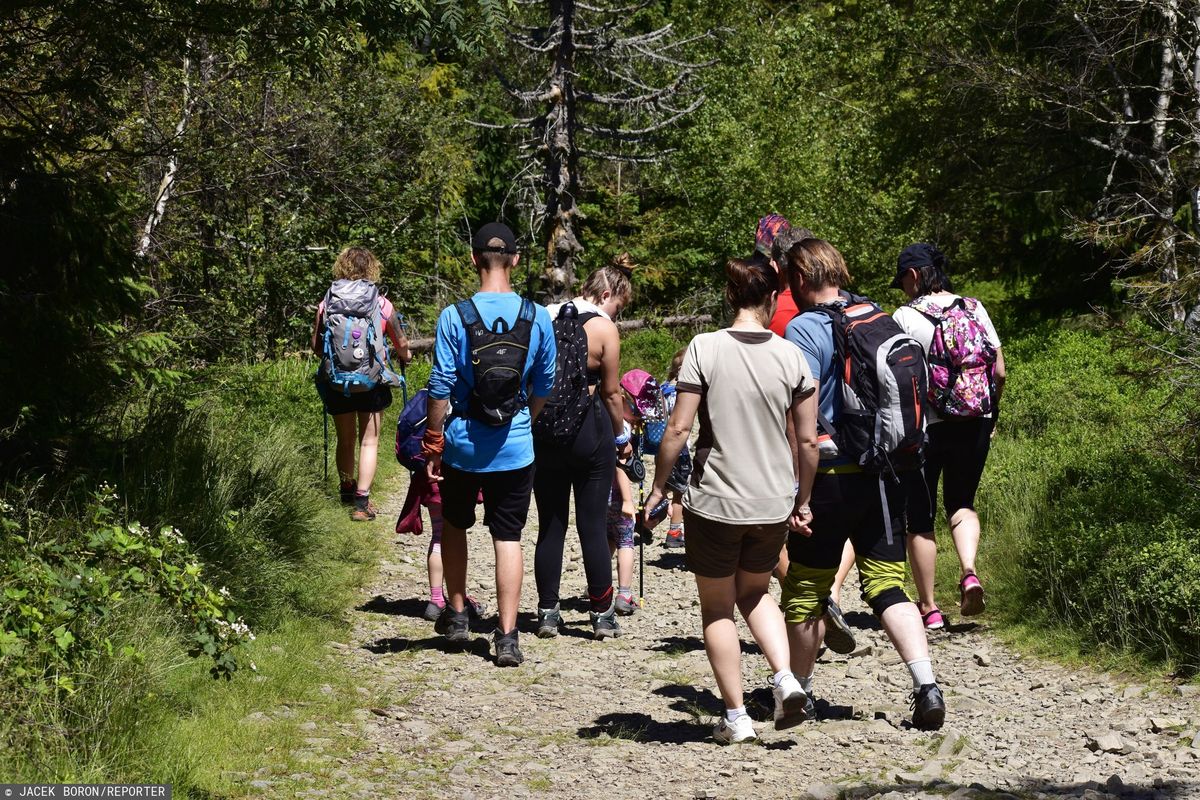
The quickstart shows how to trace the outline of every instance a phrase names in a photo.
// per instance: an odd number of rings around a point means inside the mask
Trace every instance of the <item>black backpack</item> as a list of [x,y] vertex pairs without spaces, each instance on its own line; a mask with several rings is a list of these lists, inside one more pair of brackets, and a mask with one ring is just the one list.
[[896,321],[868,298],[848,294],[848,304],[821,305],[806,309],[804,313],[823,313],[832,320],[836,370],[842,390],[842,410],[836,427],[821,414],[818,421],[824,432],[831,436],[840,456],[848,458],[867,472],[896,477],[896,473],[918,469],[922,466],[925,437],[924,427],[927,375],[924,351],[919,343],[903,331]]
[[562,304],[553,323],[557,351],[555,384],[544,408],[534,422],[533,435],[538,442],[564,446],[574,443],[593,400],[589,391],[587,371],[588,361],[588,338],[583,324],[599,315],[595,312],[580,313],[572,302]]
[[468,399],[467,416],[493,426],[506,425],[527,405],[527,398],[523,383],[526,361],[530,345],[535,311],[533,303],[523,297],[516,323],[510,327],[507,321],[500,317],[495,320],[490,330],[484,325],[480,314],[472,299],[460,301],[455,307],[468,333],[473,376],[473,385]]

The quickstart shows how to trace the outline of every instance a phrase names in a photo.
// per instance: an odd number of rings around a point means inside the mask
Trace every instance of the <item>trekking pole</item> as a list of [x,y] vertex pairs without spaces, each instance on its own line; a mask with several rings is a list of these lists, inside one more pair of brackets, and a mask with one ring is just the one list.
[[324,478],[324,482],[327,486],[328,480],[328,444],[329,440],[328,431],[328,425],[329,415],[327,410],[323,408],[323,420],[324,442],[324,468],[323,472]]

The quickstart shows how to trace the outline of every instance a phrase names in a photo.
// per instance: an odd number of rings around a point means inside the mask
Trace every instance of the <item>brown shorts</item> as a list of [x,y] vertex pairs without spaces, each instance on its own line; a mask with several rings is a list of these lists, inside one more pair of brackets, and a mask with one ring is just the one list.
[[713,578],[732,577],[737,569],[752,573],[765,573],[773,571],[777,565],[781,551],[787,541],[788,525],[786,521],[769,524],[735,524],[716,521],[697,515],[685,508],[683,512],[685,527],[685,548],[687,569],[696,575]]

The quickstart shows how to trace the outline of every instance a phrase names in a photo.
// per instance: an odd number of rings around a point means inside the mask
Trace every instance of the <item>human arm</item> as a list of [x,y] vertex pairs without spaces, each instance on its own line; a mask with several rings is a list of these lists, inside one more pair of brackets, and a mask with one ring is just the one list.
[[536,350],[531,354],[532,359],[528,373],[530,385],[529,407],[531,422],[536,419],[544,407],[547,399],[553,389],[556,369],[556,341],[552,324],[547,309],[537,305],[535,316],[535,327],[538,333],[538,342]]
[[686,446],[701,400],[701,393],[682,389],[678,393],[675,407],[669,420],[655,460],[655,477],[653,487],[645,505],[646,523],[650,527],[648,512],[660,503],[665,496],[666,483],[682,449]]
[[434,398],[431,393],[427,402],[427,410],[426,431],[424,435],[422,450],[426,460],[426,474],[431,482],[437,482],[442,480],[442,448],[444,444],[444,425],[449,403],[448,399],[440,399]]
[[386,332],[393,346],[397,360],[404,365],[410,363],[412,359],[409,340],[401,323],[401,315],[394,310],[386,325]]
[[793,452],[797,484],[795,504],[790,520],[791,527],[804,535],[811,535],[812,512],[809,508],[813,481],[817,470],[819,456],[816,425],[818,397],[815,381],[811,390],[794,398],[789,414],[795,430],[796,448]]
[[[600,383],[599,390],[602,400],[610,418],[614,440],[622,436],[625,430],[624,409],[624,397],[620,384],[620,346],[619,331],[611,321],[597,316],[587,322],[586,326],[590,344],[594,332],[600,348]],[[628,458],[632,452],[631,444],[628,442],[618,447],[619,458]]]
[[615,475],[616,484],[620,495],[622,512],[625,516],[634,517],[636,514],[636,510],[633,500],[632,485],[630,479],[623,470],[617,469]]
[[320,347],[319,334],[323,317],[323,305],[318,304],[317,310],[310,342],[313,353],[319,356],[323,355]]
[[458,377],[457,368],[458,353],[461,346],[458,314],[450,307],[441,313],[436,327],[434,357],[428,385],[429,397],[427,404],[426,432],[423,441],[423,452],[426,457],[426,472],[431,481],[441,480],[442,450],[444,446],[444,427],[450,404],[449,399]]

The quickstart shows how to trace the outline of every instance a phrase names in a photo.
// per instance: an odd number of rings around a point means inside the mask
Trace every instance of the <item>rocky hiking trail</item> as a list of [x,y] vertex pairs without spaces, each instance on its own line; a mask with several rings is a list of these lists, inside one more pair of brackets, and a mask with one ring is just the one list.
[[[646,550],[645,609],[623,621],[620,639],[593,642],[583,595],[584,582],[578,542],[570,531],[563,580],[565,633],[546,641],[532,635],[536,597],[532,572],[534,513],[526,530],[526,573],[519,621],[525,664],[513,670],[495,667],[488,643],[495,616],[472,626],[475,638],[467,650],[448,650],[421,615],[427,596],[424,536],[397,536],[390,531],[403,494],[398,492],[375,523],[392,544],[373,584],[365,589],[348,643],[330,643],[331,656],[352,670],[364,699],[355,725],[342,725],[341,735],[362,738],[354,756],[332,773],[333,785],[307,782],[286,791],[296,797],[603,798],[907,798],[1154,798],[1200,798],[1200,686],[1128,685],[1104,674],[1070,669],[1015,653],[987,633],[987,616],[931,635],[934,664],[949,707],[945,727],[937,734],[909,727],[910,677],[850,581],[842,599],[847,618],[856,630],[860,650],[846,658],[827,652],[816,666],[817,719],[787,731],[775,732],[770,721],[769,670],[741,620],[747,705],[762,739],[755,745],[721,747],[710,740],[711,727],[722,709],[704,652],[696,593],[679,551],[665,551],[660,536]],[[471,531],[470,591],[494,609],[491,544],[484,528]]]

